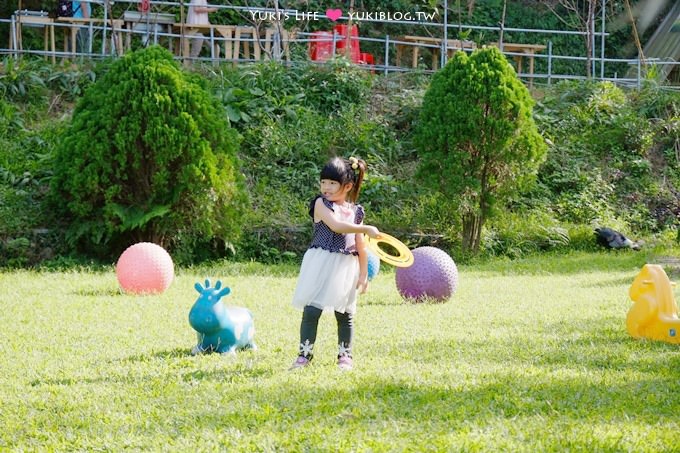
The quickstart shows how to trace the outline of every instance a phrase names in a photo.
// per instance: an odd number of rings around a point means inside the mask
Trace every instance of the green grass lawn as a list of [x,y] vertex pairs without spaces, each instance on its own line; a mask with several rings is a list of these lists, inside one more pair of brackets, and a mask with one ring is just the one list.
[[[307,369],[287,371],[296,356],[300,313],[289,306],[298,268],[235,264],[177,270],[176,280],[164,295],[136,297],[119,293],[113,268],[107,271],[40,272],[22,271],[0,273],[0,451],[378,451],[680,451],[680,345],[631,339],[625,329],[625,316],[631,304],[627,289],[642,265],[653,256],[642,253],[575,254],[461,266],[459,290],[447,304],[404,304],[396,289],[393,270],[384,265],[361,302],[355,321],[354,371],[342,372],[335,367],[336,327],[332,314],[322,316],[314,363]],[[198,294],[192,286],[207,277],[221,280],[233,290],[226,300],[229,304],[248,307],[255,315],[257,351],[246,351],[230,357],[216,355],[190,356],[196,337],[186,317]]]

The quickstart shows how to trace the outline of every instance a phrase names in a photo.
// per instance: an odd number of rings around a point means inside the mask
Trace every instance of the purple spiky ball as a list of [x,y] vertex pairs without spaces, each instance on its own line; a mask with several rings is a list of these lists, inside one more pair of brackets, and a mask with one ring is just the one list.
[[455,293],[458,282],[458,272],[455,262],[445,251],[434,247],[426,246],[413,249],[414,262],[412,266],[404,268],[396,268],[396,285],[401,296],[408,300],[416,302],[423,302],[426,298],[439,302],[445,302]]

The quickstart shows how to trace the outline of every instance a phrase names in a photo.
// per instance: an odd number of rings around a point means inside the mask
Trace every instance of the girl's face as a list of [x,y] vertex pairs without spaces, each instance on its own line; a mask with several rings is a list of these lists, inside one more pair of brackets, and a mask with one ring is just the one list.
[[328,179],[320,179],[320,190],[323,195],[330,201],[337,202],[345,202],[346,197],[352,187],[352,183],[348,183],[343,186],[340,182],[334,180]]

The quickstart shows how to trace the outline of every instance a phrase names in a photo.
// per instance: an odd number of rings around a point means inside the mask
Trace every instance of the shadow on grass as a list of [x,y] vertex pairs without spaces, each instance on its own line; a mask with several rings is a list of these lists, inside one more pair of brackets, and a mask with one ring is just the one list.
[[268,264],[252,261],[245,262],[237,261],[216,261],[193,266],[189,266],[183,269],[184,273],[201,275],[212,274],[217,274],[249,276],[288,277],[297,277],[300,268],[301,260],[289,263],[272,263]]
[[80,296],[91,297],[106,297],[123,296],[125,295],[120,289],[107,287],[108,288],[96,288],[80,289],[72,292],[72,294]]
[[[235,355],[205,354],[195,356],[191,354],[191,348],[176,348],[170,350],[151,352],[147,354],[140,354],[108,361],[113,365],[110,370],[115,370],[122,364],[130,364],[136,367],[142,367],[150,362],[155,361],[170,363],[174,361],[180,362],[180,367],[186,368],[186,372],[180,374],[182,381],[212,381],[229,382],[242,381],[267,375],[271,375],[271,370],[260,365],[255,351],[238,351],[239,357]],[[144,382],[148,380],[158,378],[158,374],[154,371],[155,367],[149,366],[151,375],[147,376],[143,371],[137,375],[132,375],[122,371],[118,373],[114,371],[107,374],[94,377],[76,377],[36,379],[28,383],[34,387],[44,385],[48,386],[53,385],[76,386],[87,384],[112,383],[122,383],[128,385],[133,381]],[[229,365],[228,369],[204,370],[199,362],[203,357],[214,357],[214,360],[221,361]],[[176,379],[178,375],[176,372],[168,373],[167,379]],[[123,366],[124,371],[129,368]]]
[[151,359],[164,359],[162,360],[188,357],[192,357],[191,352],[191,346],[186,348],[176,348],[168,350],[151,352],[147,354],[140,354],[132,356],[127,357],[117,360],[117,362],[147,362]]
[[485,274],[512,275],[522,274],[527,275],[568,275],[593,272],[614,272],[639,270],[645,264],[654,262],[655,254],[626,250],[613,250],[593,253],[583,252],[576,252],[564,254],[546,254],[533,256],[515,260],[501,260],[465,266],[459,271],[464,272],[468,269]]
[[370,299],[362,300],[360,302],[362,306],[401,306],[407,303],[400,297],[393,297],[389,298],[385,297],[385,298]]
[[[355,445],[370,441],[371,450],[392,451],[399,444],[398,451],[418,451],[431,440],[438,439],[442,448],[441,436],[446,436],[452,444],[474,440],[503,444],[515,435],[508,432],[508,425],[515,426],[525,446],[532,446],[532,441],[523,437],[537,435],[534,451],[564,451],[557,447],[565,444],[588,446],[580,451],[593,451],[594,445],[601,445],[608,451],[629,450],[618,443],[620,439],[600,437],[592,427],[599,424],[618,423],[630,417],[636,426],[647,424],[657,430],[670,430],[680,402],[677,380],[670,377],[622,381],[605,384],[593,383],[576,378],[548,376],[539,378],[529,377],[518,369],[489,376],[472,382],[424,382],[397,376],[373,375],[360,380],[350,379],[344,385],[325,391],[315,387],[283,383],[237,398],[247,403],[236,409],[222,411],[206,410],[196,415],[203,425],[218,430],[222,427],[255,433],[293,429],[300,447],[309,443],[304,439],[317,433],[318,423],[308,421],[322,417],[326,426],[338,425],[339,431],[361,426],[351,437]],[[546,433],[545,426],[557,426],[561,424],[569,427],[567,431]]]
[[632,283],[635,277],[635,274],[631,274],[631,277],[626,277],[603,280],[602,281],[586,285],[583,285],[583,287],[588,288],[614,287],[622,286],[629,287]]
[[[136,409],[141,415],[126,418],[125,428],[131,432],[152,432],[151,441],[162,437],[158,426],[182,433],[185,440],[194,438],[198,441],[208,433],[221,433],[223,442],[242,445],[251,437],[265,436],[271,449],[286,451],[468,451],[472,442],[476,447],[471,451],[511,451],[523,444],[523,451],[565,451],[564,446],[574,447],[576,451],[640,451],[640,441],[644,442],[644,451],[675,451],[672,446],[659,444],[676,430],[676,408],[680,406],[680,394],[677,390],[677,380],[670,377],[620,381],[603,384],[562,376],[530,377],[517,369],[484,377],[474,381],[432,383],[384,373],[345,378],[341,384],[331,388],[282,379],[253,390],[253,384],[243,386],[233,380],[233,372],[198,372],[184,376],[185,381],[210,379],[222,383],[219,394],[209,384],[200,391],[149,397],[144,408],[117,406],[108,416]],[[620,436],[604,436],[597,426],[615,425],[626,431],[630,422],[631,432],[622,432]],[[58,401],[51,404],[53,413],[69,413],[73,405]],[[89,432],[82,423],[69,428],[76,434]],[[639,439],[640,434],[648,434],[648,429],[656,433],[654,437]],[[250,373],[245,380],[257,380],[258,374]],[[337,443],[336,449],[329,449],[328,442]],[[96,427],[104,423],[95,416]],[[200,398],[206,395],[212,399],[206,402]]]
[[[473,441],[500,445],[519,436],[539,436],[535,440],[520,438],[529,451],[563,451],[565,445],[584,451],[639,450],[635,436],[649,429],[668,432],[680,406],[680,382],[677,378],[680,356],[672,345],[631,340],[616,327],[619,319],[611,317],[595,321],[585,320],[574,325],[548,324],[544,330],[558,337],[504,338],[486,342],[445,339],[418,340],[374,371],[362,371],[360,367],[350,373],[320,369],[297,370],[295,375],[283,370],[274,370],[249,352],[224,367],[205,366],[204,356],[187,363],[188,349],[177,348],[124,357],[115,362],[133,362],[131,367],[94,377],[34,380],[31,386],[52,385],[78,386],[94,383],[120,384],[133,389],[167,381],[197,384],[196,391],[142,396],[154,418],[165,420],[173,429],[199,436],[207,431],[242,436],[273,436],[281,432],[291,433],[284,438],[270,437],[269,442],[285,442],[297,451],[325,450],[318,443],[334,429],[349,431],[356,450],[370,445],[372,451],[417,451],[429,441],[437,440],[441,451],[458,451],[466,448],[443,448],[460,442]],[[611,424],[627,429],[627,419],[634,430],[629,445],[604,435],[593,427]],[[126,429],[143,433],[149,426],[149,417],[128,418]],[[125,371],[151,359],[170,362],[129,376]],[[438,365],[452,354],[441,352],[453,346],[464,352],[448,365]],[[493,368],[465,368],[480,362],[501,365]],[[648,451],[663,451],[662,445],[647,444]],[[184,404],[197,404],[189,411],[177,410]],[[348,435],[339,435],[338,442],[348,442]],[[545,435],[545,426],[559,429]],[[427,377],[435,368],[438,380]],[[200,404],[204,398],[212,398],[211,404]],[[515,426],[516,432],[508,432],[508,426]],[[649,442],[661,442],[663,435]]]
[[492,342],[456,340],[440,341],[418,340],[404,354],[418,357],[417,361],[426,363],[436,360],[446,348],[467,351],[460,357],[473,364],[477,359],[506,365],[508,369],[519,369],[531,367],[547,368],[551,370],[566,369],[585,370],[587,374],[598,373],[608,370],[615,372],[646,373],[667,376],[672,387],[680,393],[680,382],[677,378],[677,371],[680,367],[679,345],[660,341],[633,338],[626,332],[625,315],[618,317],[605,317],[595,320],[583,320],[566,323],[550,323],[540,327],[538,332],[545,332],[543,337],[531,331],[529,338],[521,334],[504,338],[494,338]]

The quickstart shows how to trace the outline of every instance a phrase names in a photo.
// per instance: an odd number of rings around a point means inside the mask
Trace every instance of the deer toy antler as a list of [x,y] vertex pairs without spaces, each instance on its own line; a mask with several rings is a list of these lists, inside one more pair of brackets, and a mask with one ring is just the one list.
[[210,287],[210,280],[206,278],[205,283],[205,287],[203,287],[198,281],[195,285],[195,289],[202,295],[200,296],[210,299],[218,300],[222,297],[229,294],[231,291],[229,287],[222,288],[222,282],[219,280],[216,281],[214,289]]

